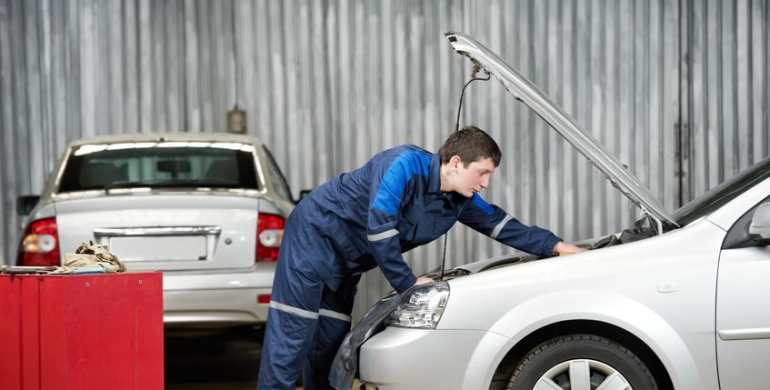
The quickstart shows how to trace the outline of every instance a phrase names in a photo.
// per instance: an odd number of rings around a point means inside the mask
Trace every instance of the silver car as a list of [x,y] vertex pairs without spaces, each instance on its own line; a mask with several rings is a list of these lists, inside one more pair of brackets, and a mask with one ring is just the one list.
[[597,249],[574,255],[534,261],[522,252],[448,270],[445,280],[411,289],[398,299],[391,311],[371,310],[383,320],[364,318],[338,354],[349,357],[334,369],[356,371],[354,350],[360,345],[358,373],[366,389],[466,389],[586,390],[659,389],[700,390],[768,388],[770,375],[770,248],[770,158],[759,163],[669,215],[648,190],[540,91],[492,52],[467,35],[452,33],[446,35],[454,49],[496,77],[514,97],[529,106],[598,167],[619,190],[640,207],[643,216],[635,230],[626,231],[619,242],[617,234],[583,243]]
[[73,252],[83,242],[91,241],[107,245],[126,264],[129,271],[163,270],[164,318],[167,331],[202,331],[263,324],[266,319],[278,250],[285,220],[294,205],[288,185],[268,149],[256,138],[223,133],[211,134],[142,134],[105,137],[75,142],[68,146],[52,173],[39,200],[34,197],[21,199],[21,206],[37,204],[29,216],[19,249],[17,263],[21,265],[58,265],[66,253]]

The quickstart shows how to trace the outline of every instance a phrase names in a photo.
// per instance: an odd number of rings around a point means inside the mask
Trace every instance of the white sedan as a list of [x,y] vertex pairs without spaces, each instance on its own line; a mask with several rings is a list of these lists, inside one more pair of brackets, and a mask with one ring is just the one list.
[[[643,215],[634,234],[625,234],[620,243],[613,234],[592,245],[602,248],[570,256],[528,262],[521,253],[449,270],[449,279],[417,287],[405,293],[391,311],[370,313],[383,319],[364,318],[351,335],[365,336],[349,339],[340,352],[350,358],[334,369],[356,371],[365,389],[442,389],[611,390],[634,389],[702,390],[767,388],[770,378],[770,304],[770,159],[764,160],[669,215],[647,189],[533,85],[481,44],[462,34],[451,33],[446,35],[454,49],[496,77],[514,96],[534,110],[598,167],[613,184],[641,208]],[[361,346],[357,368],[355,349]]]
[[82,243],[91,241],[108,246],[126,265],[129,271],[163,271],[165,334],[191,335],[231,333],[235,336],[253,338],[252,328],[259,334],[266,319],[284,220],[295,206],[288,186],[269,150],[257,138],[224,133],[145,134],[107,136],[73,142],[66,149],[51,175],[41,196],[21,197],[19,214],[29,214],[18,252],[18,265],[37,266],[55,266]]

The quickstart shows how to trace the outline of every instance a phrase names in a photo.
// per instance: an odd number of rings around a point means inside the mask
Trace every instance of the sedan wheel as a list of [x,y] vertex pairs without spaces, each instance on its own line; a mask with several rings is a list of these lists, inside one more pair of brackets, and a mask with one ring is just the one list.
[[513,390],[654,390],[658,387],[651,373],[640,359],[630,351],[617,343],[599,336],[581,334],[565,336],[552,339],[536,347],[524,357],[514,371],[507,388]]

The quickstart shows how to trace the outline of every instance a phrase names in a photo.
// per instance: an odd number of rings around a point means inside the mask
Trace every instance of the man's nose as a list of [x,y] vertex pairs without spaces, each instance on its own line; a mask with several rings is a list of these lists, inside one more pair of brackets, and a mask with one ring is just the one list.
[[489,177],[487,176],[483,177],[482,176],[481,184],[480,182],[481,187],[485,189],[489,187]]

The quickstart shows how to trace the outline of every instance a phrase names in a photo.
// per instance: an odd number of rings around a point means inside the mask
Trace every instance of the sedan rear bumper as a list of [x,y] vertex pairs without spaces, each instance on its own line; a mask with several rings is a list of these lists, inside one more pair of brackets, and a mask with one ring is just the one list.
[[265,269],[253,269],[247,272],[215,273],[211,272],[179,273],[164,273],[164,321],[167,326],[178,327],[223,327],[264,323],[267,317],[268,303],[261,304],[257,302],[258,295],[267,295],[271,293],[274,273],[272,267]]
[[366,385],[367,390],[373,389],[386,390],[397,389],[401,390],[446,389],[475,389],[488,388],[497,365],[504,355],[511,340],[495,333],[477,330],[429,330],[389,327],[366,342],[360,349],[360,369],[361,379]]

